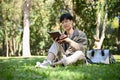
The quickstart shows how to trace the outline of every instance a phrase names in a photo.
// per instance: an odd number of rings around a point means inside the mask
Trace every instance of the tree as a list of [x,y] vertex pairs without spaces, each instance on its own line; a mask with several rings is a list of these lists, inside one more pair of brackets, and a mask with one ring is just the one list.
[[24,0],[23,8],[24,16],[24,25],[23,38],[23,54],[21,54],[25,57],[31,56],[30,51],[30,32],[29,28],[30,24],[29,19],[30,12],[31,0]]
[[[98,41],[99,45],[99,48],[107,48],[111,50],[115,51],[120,48],[119,44],[120,38],[120,28],[116,27],[114,29],[112,23],[114,18],[117,17],[120,11],[119,3],[120,1],[116,0],[67,0],[18,0],[2,0],[0,3],[0,55],[14,56],[18,55],[20,56],[23,52],[25,56],[34,55],[46,55],[46,52],[52,43],[52,40],[47,33],[47,31],[54,30],[58,30],[59,28],[63,29],[60,26],[59,21],[59,17],[62,13],[67,12],[71,12],[73,15],[75,19],[75,26],[79,28],[81,30],[85,32],[88,37],[88,49],[89,49],[93,48],[94,44],[93,43]],[[22,6],[24,10],[23,9],[24,14],[22,14],[22,10]],[[94,38],[96,39],[93,39],[93,35],[95,35]],[[30,7],[31,2],[32,1],[32,5]],[[100,43],[100,39],[101,41],[103,43]],[[24,21],[23,23],[23,19],[24,17]],[[24,27],[24,32],[23,30]],[[102,36],[103,33],[103,38]]]
[[120,51],[120,12],[119,15],[119,23],[118,34],[118,43],[117,48],[118,46],[118,51]]
[[1,48],[2,55],[11,56],[17,55],[17,51],[19,50],[17,50],[19,45],[16,44],[19,44],[18,40],[19,34],[18,27],[20,24],[21,7],[21,2],[22,0],[17,1],[13,0],[14,1],[8,1],[4,0],[4,1],[2,0],[0,4],[1,9],[0,10],[1,11],[0,16],[0,29],[1,27],[0,32],[1,32],[0,37],[1,38],[0,41],[0,43],[1,41],[0,46],[2,45],[2,50]]
[[[97,22],[96,30],[96,34],[94,36],[95,41],[94,44],[93,48],[96,49],[101,49],[103,41],[104,41],[105,35],[106,24],[108,12],[107,14],[107,5],[104,1],[100,1],[98,5],[97,19],[96,23]],[[102,27],[101,36],[100,33],[100,27]],[[102,18],[103,17],[103,20],[101,20]],[[102,15],[103,12],[103,16]]]

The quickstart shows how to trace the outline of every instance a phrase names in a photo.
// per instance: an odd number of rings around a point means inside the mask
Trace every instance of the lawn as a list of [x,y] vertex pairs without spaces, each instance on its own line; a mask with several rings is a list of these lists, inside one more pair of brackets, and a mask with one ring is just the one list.
[[18,57],[12,57],[8,58],[4,57],[0,57],[0,80],[120,80],[120,55],[114,55],[115,58],[117,62],[116,64],[112,64],[106,65],[101,64],[97,65],[98,64],[86,65],[73,65],[64,67],[60,66],[58,66],[54,68],[45,69],[37,68],[34,67],[36,63],[36,61],[42,61],[46,58],[43,56],[33,56],[28,58]]

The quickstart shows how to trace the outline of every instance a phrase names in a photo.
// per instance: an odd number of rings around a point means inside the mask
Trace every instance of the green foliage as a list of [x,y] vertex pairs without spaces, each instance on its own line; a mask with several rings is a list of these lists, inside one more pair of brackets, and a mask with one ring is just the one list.
[[[49,11],[47,9],[49,8],[45,5],[43,4],[45,4],[43,0],[39,0],[38,2],[38,0],[34,0],[33,5],[32,3],[31,16],[30,14],[31,18],[30,16],[31,26],[30,27],[31,33],[30,33],[31,51],[34,55],[36,51],[37,52],[37,51],[40,52],[40,49],[41,51],[44,47],[44,49],[50,45],[48,45],[44,44],[47,43],[51,42],[47,39],[49,38],[47,32],[48,29],[49,31],[49,27],[50,28],[48,24],[49,24]],[[41,54],[41,53],[37,53],[39,54]]]
[[[2,40],[2,42],[0,39],[0,45],[2,49],[2,46],[6,46],[5,42],[6,40],[6,36],[8,39],[8,44],[9,42],[9,41],[13,39],[13,37],[16,42],[14,43],[17,44],[13,47],[16,47],[15,50],[16,53],[18,51],[17,47],[20,45],[16,45],[20,43],[19,41],[20,39],[21,41],[21,33],[18,28],[20,25],[20,21],[21,11],[20,7],[22,7],[20,5],[22,1],[23,0],[19,0],[19,3],[18,1],[10,0],[3,0],[5,1],[1,1],[0,6],[1,10],[0,8],[1,12],[0,10],[1,14],[0,12],[0,34],[1,32],[0,37]],[[5,35],[5,31],[7,34],[8,35]],[[19,40],[18,39],[17,41],[17,37],[19,37]],[[4,40],[4,44],[2,44],[3,42]],[[4,52],[6,51],[1,51]],[[5,53],[4,54],[5,56]]]
[[[118,30],[118,26],[119,22],[118,24],[118,18],[116,17],[114,18],[113,19],[113,20],[108,22],[108,24],[106,28],[106,32],[105,39],[103,44],[103,48],[110,49],[114,55],[117,51],[119,52],[117,49],[117,42]],[[113,41],[114,41],[114,42],[113,43]]]
[[[107,6],[108,16],[108,22],[112,21],[109,19],[112,19],[119,14],[117,13],[120,12],[119,5],[118,6],[119,2],[118,0],[102,0],[101,2],[99,1],[94,1],[78,0],[74,0],[75,10],[76,15],[77,13],[76,22],[76,26],[80,29],[84,31],[85,31],[86,35],[87,33],[88,41],[88,49],[91,49],[93,45],[94,41],[93,36],[95,33],[95,29],[97,24],[96,23],[97,17],[97,13],[99,9],[102,9],[102,13],[101,17],[102,15],[101,19],[103,22],[104,16],[105,6]],[[116,50],[116,42],[113,43],[113,41],[116,41],[117,33],[116,33],[117,31],[115,30],[118,30],[110,27],[114,25],[111,25],[111,23],[108,23],[107,25],[106,34],[105,32],[106,36],[103,44],[103,48],[107,48],[111,50],[112,48],[112,50]],[[119,24],[116,21],[113,23]],[[112,33],[110,32],[108,31],[112,31]]]
[[37,54],[40,55],[38,54],[42,55],[46,55],[44,54],[42,54],[43,49],[45,49],[45,51],[48,49],[51,44],[49,43],[52,43],[51,39],[47,32],[48,31],[49,31],[53,28],[55,27],[52,27],[56,25],[56,22],[60,13],[59,10],[60,12],[61,6],[61,1],[55,2],[53,4],[52,0],[51,2],[42,0],[34,0],[31,11],[30,19],[31,21],[31,25],[30,29],[31,31],[30,35],[31,45],[30,43],[31,47],[31,50],[32,54],[35,54],[35,52],[39,51],[38,52]]
[[119,8],[120,1],[118,0],[107,0],[108,8],[108,18],[111,19],[112,19],[116,16],[118,16],[118,14],[120,11],[120,6]]
[[83,0],[74,0],[75,10],[76,15],[77,13],[76,22],[76,26],[80,29],[85,32],[88,38],[88,49],[91,49],[93,45],[93,36],[95,32],[96,24],[96,13],[98,8],[97,7],[98,4],[97,1],[92,2],[91,0],[91,2]]
[[50,69],[52,68],[44,69],[40,68],[36,68],[34,67],[37,60],[38,61],[44,61],[42,60],[46,58],[47,57],[43,57],[39,56],[39,57],[20,58],[21,57],[9,58],[1,57],[0,60],[0,73],[3,73],[1,74],[0,75],[0,79],[3,80],[119,80],[120,78],[119,74],[120,72],[120,67],[119,69],[120,63],[120,56],[115,56],[115,58],[117,61],[117,63],[116,64],[102,65],[103,64],[95,65],[97,64],[89,65],[75,65],[77,66],[73,65],[67,66],[66,67],[58,66],[54,68]]
[[116,17],[113,19],[112,26],[114,28],[118,28],[119,26],[119,21],[118,17]]
[[[117,32],[118,28],[112,28],[113,26],[115,27],[117,23],[116,22],[114,19],[118,14],[120,12],[119,5],[120,1],[118,0],[95,0],[92,1],[88,0],[73,0],[73,6],[75,21],[76,26],[81,30],[85,32],[88,38],[88,49],[91,49],[93,45],[94,39],[93,41],[93,36],[95,33],[96,23],[97,15],[97,11],[101,8],[103,9],[102,11],[104,11],[106,4],[108,7],[108,23],[106,31],[106,37],[103,44],[103,48],[106,48],[114,50],[116,49],[116,43],[112,41],[116,41],[117,36]],[[46,52],[49,48],[52,43],[52,40],[48,34],[47,31],[49,31],[55,28],[59,22],[59,18],[62,13],[63,13],[64,1],[65,0],[33,0],[32,3],[30,11],[30,44],[31,54],[36,55],[47,55],[43,52]],[[3,44],[3,41],[5,41],[5,31],[7,31],[8,35],[8,40],[10,40],[12,35],[15,39],[16,46],[16,52],[20,51],[19,50],[19,49],[22,39],[23,17],[22,8],[23,0],[2,0],[0,3],[0,49],[2,49],[2,46],[6,46],[6,44]],[[100,1],[104,1],[104,4],[100,4],[100,2]],[[6,50],[2,51],[0,52],[5,52]],[[104,15],[104,13],[104,12],[101,14]],[[102,19],[102,20],[104,19],[103,16]],[[112,20],[114,20],[113,23]],[[113,24],[111,24],[112,21]],[[100,5],[101,5],[101,7],[99,6]]]

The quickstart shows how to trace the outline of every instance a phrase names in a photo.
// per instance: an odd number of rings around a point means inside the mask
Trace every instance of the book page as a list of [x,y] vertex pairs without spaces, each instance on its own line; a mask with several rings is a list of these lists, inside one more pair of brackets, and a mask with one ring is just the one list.
[[59,31],[54,31],[52,32],[48,32],[48,33],[53,39],[54,41],[57,37],[59,40],[60,35],[61,37],[61,32]]

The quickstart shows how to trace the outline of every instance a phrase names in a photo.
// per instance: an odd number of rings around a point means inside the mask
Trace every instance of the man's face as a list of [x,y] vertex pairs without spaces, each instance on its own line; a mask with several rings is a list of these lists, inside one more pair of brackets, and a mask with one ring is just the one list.
[[72,27],[72,25],[73,21],[68,19],[64,19],[61,23],[64,30],[67,31],[71,29]]

